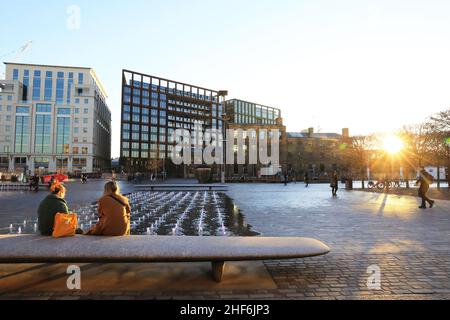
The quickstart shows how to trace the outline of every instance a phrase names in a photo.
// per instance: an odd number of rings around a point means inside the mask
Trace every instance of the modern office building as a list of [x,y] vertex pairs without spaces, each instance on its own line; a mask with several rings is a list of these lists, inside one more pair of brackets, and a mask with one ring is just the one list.
[[194,175],[195,166],[174,166],[171,160],[174,144],[172,133],[177,129],[184,129],[193,130],[196,122],[200,123],[204,129],[214,128],[220,130],[224,128],[223,120],[224,106],[226,91],[218,91],[127,70],[123,70],[122,80],[121,163],[122,168],[125,172],[134,173],[165,172],[170,176],[189,177]]
[[92,68],[10,63],[6,63],[5,80],[0,80],[0,171],[7,172],[38,174],[61,172],[74,174],[98,172],[111,166],[111,113],[106,103],[107,94]]
[[[287,159],[287,143],[286,128],[283,124],[283,120],[281,116],[281,110],[279,109],[250,102],[236,99],[226,101],[226,113],[228,120],[228,128],[236,131],[241,130],[245,132],[245,141],[246,145],[244,146],[246,161],[247,164],[243,165],[236,164],[227,166],[226,174],[228,178],[234,177],[235,178],[246,177],[250,178],[259,177],[266,175],[274,175],[281,171],[285,168]],[[264,166],[258,160],[258,164],[249,164],[249,135],[252,134],[259,138],[267,132],[272,139],[273,135],[270,133],[274,130],[278,130],[280,135],[279,163],[278,167],[270,166]],[[267,149],[271,155],[270,141],[269,139]],[[236,152],[237,146],[234,147]]]
[[277,119],[281,119],[281,110],[276,108],[261,105],[254,103],[236,99],[232,99],[225,102],[226,108],[226,113],[229,118],[230,122],[237,124],[247,124],[270,125],[277,125]]

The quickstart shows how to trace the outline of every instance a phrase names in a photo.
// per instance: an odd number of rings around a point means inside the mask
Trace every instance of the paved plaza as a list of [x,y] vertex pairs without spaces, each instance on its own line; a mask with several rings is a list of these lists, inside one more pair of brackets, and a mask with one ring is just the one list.
[[[450,201],[438,201],[435,209],[419,210],[419,199],[414,197],[340,190],[338,198],[332,198],[328,185],[311,185],[308,189],[300,183],[286,186],[279,184],[230,184],[228,194],[245,217],[246,223],[263,236],[299,236],[316,238],[328,244],[333,252],[325,256],[301,260],[230,263],[223,284],[209,282],[208,264],[152,265],[110,265],[92,264],[82,265],[84,287],[81,291],[69,292],[65,287],[67,265],[0,265],[0,298],[79,299],[294,299],[450,299]],[[17,209],[26,216],[44,194],[0,195],[2,206],[0,210],[0,221],[6,221],[5,216]],[[103,182],[93,182],[84,189],[90,191],[87,199],[74,194],[68,201],[92,202],[100,194],[94,189]],[[378,291],[368,288],[369,268],[378,267],[381,273],[381,286]],[[10,203],[17,198],[21,200],[19,206]],[[125,192],[133,190],[131,185],[124,185]]]

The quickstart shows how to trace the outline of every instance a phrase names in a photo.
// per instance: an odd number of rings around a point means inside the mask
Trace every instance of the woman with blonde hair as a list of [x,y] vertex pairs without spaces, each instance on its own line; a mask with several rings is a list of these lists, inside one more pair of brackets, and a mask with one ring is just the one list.
[[104,195],[98,200],[98,209],[99,221],[91,230],[86,233],[86,235],[101,236],[121,236],[130,235],[130,216],[131,208],[128,199],[120,194],[120,190],[116,181],[110,181],[105,184],[104,191]]
[[50,194],[45,197],[40,203],[38,209],[38,224],[40,233],[45,236],[50,236],[53,234],[54,226],[54,221],[56,213],[61,213],[68,214],[69,210],[67,204],[65,200],[66,191],[67,191],[64,185],[56,180],[50,185]]

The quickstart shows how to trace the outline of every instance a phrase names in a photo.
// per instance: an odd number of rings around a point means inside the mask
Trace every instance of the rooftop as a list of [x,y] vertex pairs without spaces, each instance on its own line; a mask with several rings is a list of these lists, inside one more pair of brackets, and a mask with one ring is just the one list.
[[327,139],[341,139],[342,137],[342,135],[335,133],[313,133],[310,137],[308,132],[290,132],[286,134],[288,138],[304,138]]
[[58,65],[33,64],[25,63],[5,62],[4,63],[5,65],[9,65],[26,66],[34,67],[53,68],[59,68],[76,69],[89,71],[96,82],[103,95],[104,95],[106,99],[108,96],[104,87],[93,68],[89,67],[66,66]]

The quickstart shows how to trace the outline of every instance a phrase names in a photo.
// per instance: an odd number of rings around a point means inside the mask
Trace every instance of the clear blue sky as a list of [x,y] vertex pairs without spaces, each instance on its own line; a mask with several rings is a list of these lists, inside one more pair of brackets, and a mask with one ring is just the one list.
[[[420,121],[430,114],[450,106],[450,1],[391,1],[259,0],[197,0],[89,1],[32,0],[28,1],[2,1],[1,21],[3,29],[0,45],[1,60],[14,60],[14,55],[1,57],[30,41],[34,42],[32,50],[23,55],[18,62],[62,65],[89,66],[95,68],[109,95],[109,105],[113,114],[113,156],[119,156],[121,70],[125,68],[216,89],[229,89],[230,96],[281,108],[289,131],[298,131],[311,126],[322,130],[339,132],[343,127],[349,127],[353,134],[395,130],[403,125]],[[81,8],[81,23],[79,31],[66,28],[67,15],[66,10],[72,4]]]

